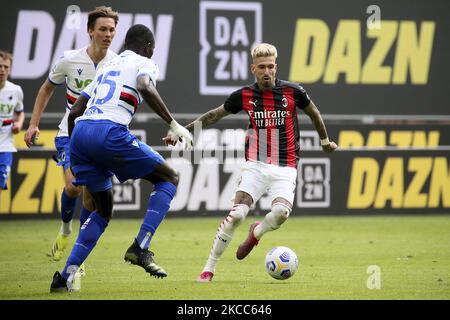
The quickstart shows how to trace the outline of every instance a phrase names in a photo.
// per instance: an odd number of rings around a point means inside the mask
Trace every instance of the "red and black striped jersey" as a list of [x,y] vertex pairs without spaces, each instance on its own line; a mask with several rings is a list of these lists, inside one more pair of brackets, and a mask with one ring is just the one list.
[[243,109],[248,115],[250,121],[245,141],[245,154],[246,160],[259,161],[265,163],[281,166],[288,166],[296,168],[300,150],[299,139],[299,127],[297,117],[297,108],[304,109],[310,104],[310,99],[306,92],[300,85],[293,83],[277,79],[274,87],[267,90],[261,90],[256,83],[252,85],[244,87],[232,93],[223,104],[226,111],[236,114]]

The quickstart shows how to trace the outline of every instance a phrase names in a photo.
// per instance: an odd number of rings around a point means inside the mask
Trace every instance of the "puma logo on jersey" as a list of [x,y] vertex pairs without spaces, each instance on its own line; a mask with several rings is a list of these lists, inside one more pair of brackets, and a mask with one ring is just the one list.
[[257,106],[256,103],[257,105],[257,100],[254,101],[250,100],[249,99],[249,103],[253,104],[255,108]]

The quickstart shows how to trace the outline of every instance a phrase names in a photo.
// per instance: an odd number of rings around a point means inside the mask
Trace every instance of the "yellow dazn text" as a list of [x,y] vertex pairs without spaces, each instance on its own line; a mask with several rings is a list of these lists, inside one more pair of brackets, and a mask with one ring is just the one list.
[[[358,20],[341,19],[338,23],[333,36],[328,25],[322,19],[298,19],[296,24],[289,77],[290,81],[305,83],[315,83],[322,79],[323,83],[336,84],[342,74],[345,84],[406,84],[409,72],[411,85],[427,85],[433,45],[435,26],[435,21],[423,21],[419,23],[412,21],[404,21],[382,20],[380,29],[367,29],[363,39],[361,29],[365,24]],[[375,40],[366,58],[362,56],[363,41],[371,42]],[[394,60],[392,65],[385,65],[386,57],[392,49],[394,53]]]

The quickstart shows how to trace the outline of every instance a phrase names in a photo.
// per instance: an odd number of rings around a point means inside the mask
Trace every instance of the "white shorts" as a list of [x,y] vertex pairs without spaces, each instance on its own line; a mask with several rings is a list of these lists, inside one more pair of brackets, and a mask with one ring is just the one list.
[[289,203],[293,204],[297,178],[297,169],[290,167],[282,167],[274,165],[251,161],[246,161],[241,170],[241,175],[238,187],[236,191],[242,191],[248,193],[253,199],[253,206],[267,191],[272,201],[279,197],[286,199]]

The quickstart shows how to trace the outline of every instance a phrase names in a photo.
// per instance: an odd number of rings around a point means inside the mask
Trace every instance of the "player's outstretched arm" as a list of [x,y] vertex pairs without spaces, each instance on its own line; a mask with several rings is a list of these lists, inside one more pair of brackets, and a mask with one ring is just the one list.
[[172,116],[170,112],[160,96],[157,90],[150,79],[150,76],[146,74],[141,74],[137,79],[137,89],[147,103],[163,120],[169,124],[171,129],[176,137],[175,141],[181,138],[185,139],[187,148],[191,148],[193,145],[193,138],[189,131],[178,123]]
[[309,105],[303,110],[310,118],[314,125],[316,130],[318,133],[320,138],[323,151],[328,152],[332,152],[337,148],[337,144],[333,141],[329,141],[327,131],[319,110],[311,100]]
[[71,136],[73,129],[75,125],[75,119],[83,114],[86,108],[89,98],[81,94],[76,101],[72,106],[71,110],[68,117],[68,131],[69,137]]
[[224,117],[230,114],[232,114],[231,113],[225,110],[224,105],[222,105],[209,111],[205,113],[189,124],[185,127],[190,131],[193,131],[196,124],[201,124],[202,128],[204,128],[217,122]]
[[[186,126],[186,130],[187,129],[192,132],[197,124],[201,125],[201,129],[217,122],[224,117],[230,114],[230,112],[226,111],[223,104],[220,106],[209,111],[205,113]],[[173,138],[172,134],[170,132],[167,136],[162,139],[166,145],[175,145],[177,140]]]
[[34,143],[35,138],[37,138],[39,134],[39,128],[38,128],[42,113],[43,113],[48,103],[54,92],[55,86],[47,79],[43,84],[40,89],[36,98],[34,106],[32,115],[29,126],[25,134],[24,139],[25,142],[28,147],[31,147]]

